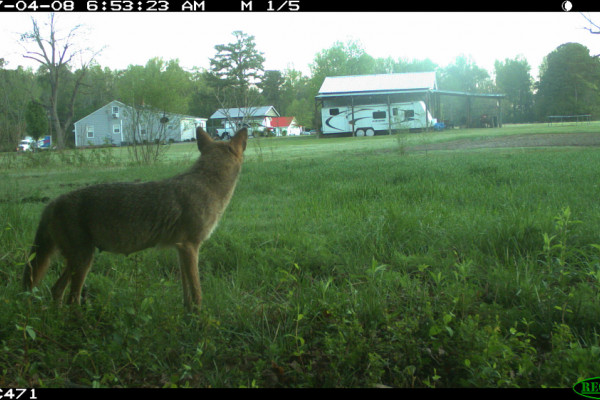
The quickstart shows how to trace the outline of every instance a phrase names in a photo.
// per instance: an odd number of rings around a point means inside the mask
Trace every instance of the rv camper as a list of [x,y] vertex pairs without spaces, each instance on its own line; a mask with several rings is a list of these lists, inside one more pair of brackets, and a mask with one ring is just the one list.
[[322,134],[353,133],[357,136],[372,136],[378,133],[387,133],[400,130],[421,130],[428,127],[432,127],[437,121],[432,117],[423,101],[383,104],[355,105],[354,106],[342,105],[338,106],[322,107]]

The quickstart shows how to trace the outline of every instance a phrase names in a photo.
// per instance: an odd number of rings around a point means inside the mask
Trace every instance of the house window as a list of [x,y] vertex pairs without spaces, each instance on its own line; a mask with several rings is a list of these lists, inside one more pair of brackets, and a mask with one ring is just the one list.
[[87,138],[94,138],[94,126],[87,126],[86,129]]
[[375,111],[377,112],[373,112],[373,119],[385,119],[386,117],[386,112],[384,111]]
[[119,112],[119,107],[117,106],[113,106],[112,109],[112,113],[114,114],[118,114]]
[[339,108],[333,108],[329,110],[330,115],[333,116],[338,115],[339,113]]
[[114,124],[113,127],[113,134],[119,134],[121,133],[120,124]]

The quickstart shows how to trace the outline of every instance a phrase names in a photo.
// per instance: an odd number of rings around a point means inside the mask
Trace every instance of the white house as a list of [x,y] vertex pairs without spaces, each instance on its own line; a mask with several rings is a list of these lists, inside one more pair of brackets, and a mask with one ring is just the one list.
[[207,119],[190,116],[158,112],[142,108],[134,108],[116,100],[109,103],[74,123],[75,147],[101,145],[113,145],[120,146],[134,141],[154,140],[179,142],[195,138],[195,130],[198,125],[206,128]]

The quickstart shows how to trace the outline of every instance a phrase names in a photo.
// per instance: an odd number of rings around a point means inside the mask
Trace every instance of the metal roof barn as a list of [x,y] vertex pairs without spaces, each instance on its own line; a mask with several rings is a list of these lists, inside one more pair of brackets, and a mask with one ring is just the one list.
[[437,90],[437,85],[435,72],[419,72],[417,73],[407,73],[385,74],[329,77],[326,77],[319,91],[317,98],[331,97],[350,94],[355,95],[383,94],[387,93],[410,92],[423,92]]
[[[439,90],[435,71],[423,72],[363,75],[325,77],[315,100],[315,113],[322,116],[319,120],[319,131],[324,134],[323,127],[326,122],[325,117],[322,113],[324,109],[335,107],[345,107],[347,118],[351,128],[345,129],[346,133],[356,135],[358,126],[356,112],[359,107],[380,105],[381,110],[372,112],[382,117],[386,111],[388,123],[386,132],[390,134],[396,129],[391,119],[393,113],[401,113],[402,105],[421,103],[423,108],[421,126],[426,130],[430,129],[436,121],[435,117],[440,114],[441,104],[440,96],[456,96],[465,98],[467,107],[467,127],[470,127],[470,119],[471,99],[476,98],[484,98],[497,101],[498,117],[499,126],[501,127],[501,99],[506,96],[502,94],[485,94]],[[374,131],[368,127],[366,131]],[[407,115],[405,110],[403,118]],[[380,125],[379,132],[383,130]]]

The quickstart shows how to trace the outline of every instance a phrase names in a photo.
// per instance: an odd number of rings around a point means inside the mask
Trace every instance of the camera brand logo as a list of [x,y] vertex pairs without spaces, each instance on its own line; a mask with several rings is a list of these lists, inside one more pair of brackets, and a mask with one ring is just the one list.
[[584,397],[595,399],[600,399],[600,377],[594,377],[596,378],[591,378],[583,380],[578,382],[573,386],[573,390],[578,394]]

